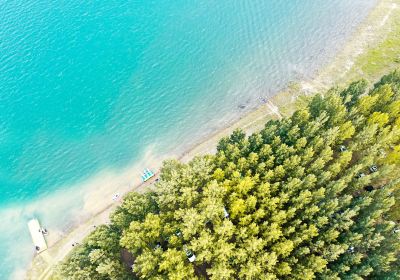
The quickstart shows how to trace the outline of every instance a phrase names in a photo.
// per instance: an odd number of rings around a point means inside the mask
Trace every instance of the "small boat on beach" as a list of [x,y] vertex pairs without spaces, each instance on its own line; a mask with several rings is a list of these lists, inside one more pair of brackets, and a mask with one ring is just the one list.
[[155,176],[155,173],[153,172],[147,168],[143,171],[143,172],[142,176],[141,174],[142,182],[146,182],[147,181],[151,178]]

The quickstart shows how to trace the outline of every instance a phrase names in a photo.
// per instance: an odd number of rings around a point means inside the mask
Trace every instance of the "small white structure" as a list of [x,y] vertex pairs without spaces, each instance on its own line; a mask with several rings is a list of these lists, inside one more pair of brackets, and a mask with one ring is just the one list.
[[194,254],[190,256],[188,256],[189,263],[190,262],[194,262],[196,260],[196,256]]
[[373,173],[378,171],[378,167],[375,165],[373,165],[369,168],[372,173]]
[[34,244],[36,251],[38,254],[46,250],[47,249],[47,245],[45,239],[43,235],[43,231],[41,227],[40,226],[39,222],[37,219],[33,219],[28,222],[28,225],[32,240]]
[[229,218],[229,214],[226,209],[227,208],[223,207],[224,212],[224,216],[225,218]]
[[117,201],[119,199],[120,195],[119,193],[115,193],[112,198],[113,201]]
[[190,263],[191,261],[191,263],[194,262],[196,259],[196,255],[189,249],[185,246],[184,245],[184,250],[187,257]]

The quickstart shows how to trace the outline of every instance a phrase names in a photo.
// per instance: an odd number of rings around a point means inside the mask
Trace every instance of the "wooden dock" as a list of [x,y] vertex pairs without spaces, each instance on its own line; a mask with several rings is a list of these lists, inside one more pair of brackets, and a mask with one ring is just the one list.
[[33,242],[37,253],[39,254],[44,251],[47,250],[47,245],[41,228],[38,220],[37,219],[33,219],[28,222],[28,225],[31,236]]

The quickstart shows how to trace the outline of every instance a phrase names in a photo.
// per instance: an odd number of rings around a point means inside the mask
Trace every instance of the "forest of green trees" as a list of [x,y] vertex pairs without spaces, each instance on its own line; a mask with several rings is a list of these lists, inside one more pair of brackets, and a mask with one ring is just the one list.
[[68,257],[58,268],[58,276],[63,279],[311,279],[400,279],[400,221],[399,204],[400,172],[400,71],[385,76],[372,87],[365,81],[354,82],[345,89],[333,89],[323,95],[319,94],[311,98],[307,106],[297,111],[289,118],[269,121],[263,130],[248,136],[239,130],[219,142],[216,154],[197,157],[187,164],[172,160],[164,162],[159,180],[152,189],[142,194],[134,192],[128,194],[121,205],[111,216],[111,223],[99,227],[71,252]]

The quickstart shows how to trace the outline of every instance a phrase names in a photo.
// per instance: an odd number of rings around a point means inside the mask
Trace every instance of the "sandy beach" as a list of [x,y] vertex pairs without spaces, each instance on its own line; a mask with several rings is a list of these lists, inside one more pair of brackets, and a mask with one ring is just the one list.
[[266,100],[256,109],[242,116],[238,120],[204,139],[200,139],[189,150],[177,155],[166,155],[161,158],[155,155],[154,151],[150,147],[143,157],[143,161],[121,171],[111,170],[100,174],[88,182],[82,189],[83,203],[78,217],[65,232],[55,232],[51,230],[47,240],[49,249],[33,259],[27,275],[27,279],[49,279],[56,264],[64,258],[73,248],[72,244],[81,242],[96,226],[108,222],[110,213],[119,205],[121,198],[117,202],[110,199],[117,189],[120,197],[131,191],[145,192],[154,183],[155,178],[141,185],[139,177],[132,180],[132,174],[139,174],[144,164],[150,165],[155,170],[159,169],[163,159],[174,157],[186,163],[195,156],[214,152],[220,138],[230,134],[234,129],[241,128],[248,134],[261,129],[267,120],[281,118],[288,116],[303,105],[306,98],[318,92],[322,92],[335,85],[342,85],[352,80],[366,78],[372,81],[382,75],[383,71],[387,72],[399,66],[397,62],[389,63],[385,68],[367,72],[363,71],[362,58],[392,36],[400,15],[400,0],[380,0],[364,22],[357,28],[342,50],[337,55],[335,59],[316,73],[315,77],[310,80],[300,80],[290,84],[285,90]]

